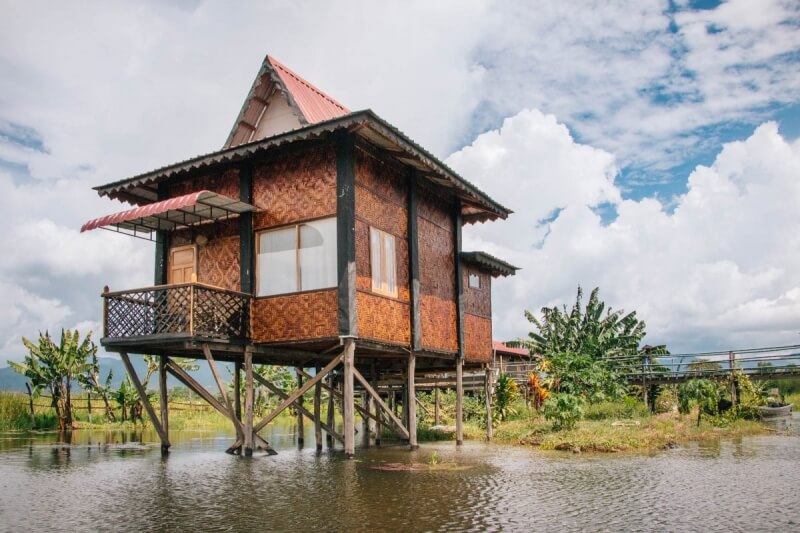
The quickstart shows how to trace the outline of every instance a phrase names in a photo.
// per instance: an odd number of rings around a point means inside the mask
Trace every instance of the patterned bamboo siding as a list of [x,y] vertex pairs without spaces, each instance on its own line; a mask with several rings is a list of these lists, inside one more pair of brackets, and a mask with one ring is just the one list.
[[240,291],[240,266],[238,217],[195,227],[190,230],[181,230],[171,234],[170,247],[192,244],[200,234],[208,239],[207,245],[198,247],[198,281],[210,285],[236,291]]
[[329,143],[322,146],[303,150],[293,151],[277,159],[263,162],[254,170],[253,181],[253,202],[257,209],[254,219],[254,229],[258,230],[299,221],[335,215],[336,211],[336,165],[333,145]]
[[420,317],[422,336],[422,348],[455,353],[458,349],[454,249],[453,219],[451,215],[452,207],[447,203],[436,197],[426,187],[420,187],[418,195],[418,213],[420,284]]
[[[472,267],[465,265],[462,270],[463,274],[463,287],[464,292],[463,296],[464,308],[464,312],[485,318],[491,318],[491,276]],[[478,274],[480,281],[480,289],[469,287],[469,274]]]
[[[382,342],[406,345],[410,345],[410,324],[407,211],[407,186],[406,179],[401,169],[380,159],[378,155],[359,146],[356,151],[356,251],[357,289],[356,302],[359,338]],[[397,299],[373,294],[370,258],[370,225],[395,236],[396,254],[396,269],[398,292]]]
[[405,345],[410,345],[410,304],[364,292],[358,291],[356,297],[356,303],[358,311],[358,326],[359,338]]
[[491,358],[493,346],[492,339],[492,325],[491,320],[473,315],[468,313],[464,315],[465,339],[465,360],[471,362],[490,362]]
[[337,293],[335,288],[326,290],[256,299],[253,304],[252,334],[254,342],[271,342],[329,338],[338,337],[338,327],[336,306],[337,302]]
[[168,193],[169,197],[174,197],[199,191],[207,190],[235,199],[239,199],[239,173],[238,169],[230,169],[220,173],[199,176],[182,180],[172,184],[168,188]]

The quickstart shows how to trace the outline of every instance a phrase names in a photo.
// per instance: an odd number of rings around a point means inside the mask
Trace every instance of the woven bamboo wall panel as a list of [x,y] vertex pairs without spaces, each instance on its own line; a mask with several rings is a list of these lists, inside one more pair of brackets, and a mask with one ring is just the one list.
[[470,314],[464,314],[465,354],[465,360],[473,362],[487,362],[491,361],[493,347],[492,336],[492,321],[488,319]]
[[410,342],[410,304],[358,291],[356,295],[356,301],[358,321],[358,332],[360,338],[409,346]]
[[356,150],[356,161],[355,172],[356,184],[371,190],[376,194],[396,204],[403,206],[407,204],[407,181],[405,175],[396,165],[384,160],[377,154],[370,153],[359,146]]
[[406,208],[390,201],[361,186],[356,186],[356,216],[364,220],[371,225],[396,236],[403,240],[407,240],[408,217]]
[[337,304],[337,293],[334,289],[290,295],[256,299],[253,304],[252,323],[251,328],[254,342],[268,342],[338,337]]
[[435,295],[441,299],[455,301],[455,283],[454,238],[453,234],[424,219],[420,219],[418,223],[419,233],[419,257],[421,292],[425,294]]
[[[466,266],[462,269],[463,279],[463,291],[464,312],[486,318],[491,318],[491,276],[483,272],[477,270],[473,267]],[[470,287],[469,282],[469,274],[477,274],[480,280],[480,289]]]
[[275,160],[266,161],[258,165],[254,171],[253,192],[253,201],[258,211],[254,217],[254,229],[258,229],[336,214],[336,164],[333,146],[331,143],[300,151],[294,151]]
[[175,197],[203,190],[207,190],[235,199],[239,199],[239,173],[238,169],[230,169],[223,172],[204,175],[191,178],[187,178],[169,185],[168,190],[169,197]]
[[422,294],[420,304],[420,312],[422,335],[422,347],[426,349],[456,353],[458,349],[456,318],[456,300],[443,300],[434,296]]
[[[370,292],[372,288],[370,247],[369,226],[364,220],[356,219],[356,267],[357,277],[356,288],[363,291]],[[408,242],[399,238],[395,240],[396,250],[396,271],[398,290],[397,298],[407,303],[410,299],[409,282]]]
[[449,231],[453,231],[453,200],[436,193],[431,187],[421,183],[417,185],[418,216],[427,220]]
[[198,280],[203,283],[235,291],[240,291],[240,253],[238,236],[211,239],[205,246],[199,247],[199,259]]

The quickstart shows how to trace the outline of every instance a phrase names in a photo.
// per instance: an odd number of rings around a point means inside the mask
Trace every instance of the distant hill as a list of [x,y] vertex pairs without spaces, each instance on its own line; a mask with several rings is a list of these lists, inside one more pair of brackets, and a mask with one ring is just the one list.
[[[113,374],[111,387],[118,388],[126,376],[125,366],[120,359],[108,357],[99,357],[100,369],[100,379],[104,381],[110,369]],[[25,384],[28,379],[19,374],[9,367],[2,367],[0,371],[0,390],[26,392]],[[199,370],[189,373],[200,383],[213,392],[217,391],[215,382],[208,365],[204,360],[198,361]],[[146,366],[141,356],[132,355],[131,359],[138,376],[143,380],[146,370]],[[223,380],[228,381],[232,378],[228,371],[226,363],[218,363]],[[180,386],[182,384],[170,376],[168,380],[168,387]],[[153,389],[157,388],[157,381],[154,376],[150,381],[149,388]]]

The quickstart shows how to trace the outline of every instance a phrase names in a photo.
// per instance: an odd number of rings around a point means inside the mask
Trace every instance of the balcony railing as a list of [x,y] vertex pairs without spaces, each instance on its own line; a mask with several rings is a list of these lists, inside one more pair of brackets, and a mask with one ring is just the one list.
[[251,296],[247,294],[218,288],[196,283],[167,285],[138,289],[103,293],[104,303],[104,338],[144,337],[159,335],[182,335],[228,339],[243,339],[249,337],[249,311]]

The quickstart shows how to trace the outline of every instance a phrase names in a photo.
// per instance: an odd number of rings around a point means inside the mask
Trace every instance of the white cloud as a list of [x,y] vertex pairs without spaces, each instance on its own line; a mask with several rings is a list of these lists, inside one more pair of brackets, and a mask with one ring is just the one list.
[[[512,189],[516,221],[470,228],[466,237],[467,245],[486,248],[523,268],[514,279],[496,281],[496,335],[506,338],[523,335],[530,329],[522,316],[523,309],[538,311],[541,306],[572,302],[577,284],[588,290],[599,285],[603,299],[611,306],[637,310],[648,323],[651,342],[666,342],[675,349],[734,348],[797,342],[800,329],[800,185],[800,143],[791,144],[779,135],[776,123],[761,124],[747,140],[726,144],[710,167],[697,167],[688,178],[688,192],[679,199],[672,215],[655,199],[619,200],[607,170],[614,164],[596,164],[606,159],[601,151],[575,143],[567,134],[553,135],[564,128],[544,114],[527,111],[505,121],[502,130],[488,133],[449,160],[467,175],[477,174],[488,192],[501,197]],[[602,201],[616,201],[618,217],[608,225],[591,209]],[[557,207],[564,208],[552,222],[534,227],[541,213]],[[566,186],[567,203],[552,193]],[[519,121],[538,123],[525,128],[516,127]],[[540,247],[535,245],[546,234]]]

